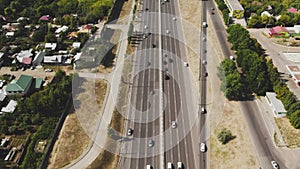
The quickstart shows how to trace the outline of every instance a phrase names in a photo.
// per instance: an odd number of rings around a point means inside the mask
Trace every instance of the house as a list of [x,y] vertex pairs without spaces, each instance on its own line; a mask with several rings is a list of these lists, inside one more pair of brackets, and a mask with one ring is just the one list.
[[269,103],[272,109],[272,113],[273,112],[275,117],[285,117],[287,112],[284,107],[284,106],[280,100],[276,98],[276,93],[272,92],[266,92],[266,96]]
[[2,52],[0,52],[0,60],[4,55],[4,53]]
[[46,53],[43,51],[41,51],[37,53],[32,62],[33,65],[36,66],[41,64],[44,59],[44,57]]
[[65,25],[61,27],[57,29],[56,29],[55,33],[58,34],[62,32],[64,32],[68,30],[68,26],[65,26]]
[[30,88],[33,81],[33,77],[31,76],[25,75],[21,75],[18,80],[13,80],[12,82],[7,85],[6,90],[7,94],[10,95],[16,94],[25,95],[27,94]]
[[14,32],[8,32],[4,35],[6,35],[6,37],[13,37],[14,36]]
[[49,64],[54,63],[62,63],[62,55],[54,55],[52,56],[45,56],[43,62],[46,63],[51,63]]
[[7,95],[6,93],[2,88],[0,91],[0,106],[3,106],[5,100]]
[[27,65],[31,65],[32,61],[32,58],[30,57],[28,58],[23,58],[21,63]]
[[13,113],[17,105],[17,101],[13,100],[10,100],[6,107],[3,107],[1,110],[1,112],[9,113]]
[[43,78],[35,78],[35,90],[37,90],[37,91],[41,89],[42,87],[43,82]]
[[52,20],[52,16],[51,18],[50,15],[45,15],[41,16],[39,20],[48,22]]
[[269,17],[273,16],[267,11],[265,11],[261,13],[261,16],[265,16],[264,15],[268,17]]
[[79,42],[74,42],[72,45],[73,48],[80,48],[81,43]]
[[57,46],[57,43],[45,43],[45,48],[48,49],[55,50]]
[[290,8],[286,10],[290,13],[298,13],[298,10],[296,8],[292,7],[290,7]]
[[22,63],[24,58],[29,58],[34,55],[30,52],[32,52],[32,49],[28,49],[30,50],[24,50],[19,53],[18,53],[16,57],[19,62]]
[[231,15],[235,18],[241,19],[239,18],[244,18],[244,9],[238,0],[224,0],[225,4],[227,5]]
[[269,31],[269,35],[272,36],[285,36],[289,35],[288,31],[285,27],[279,26],[278,26],[271,28]]

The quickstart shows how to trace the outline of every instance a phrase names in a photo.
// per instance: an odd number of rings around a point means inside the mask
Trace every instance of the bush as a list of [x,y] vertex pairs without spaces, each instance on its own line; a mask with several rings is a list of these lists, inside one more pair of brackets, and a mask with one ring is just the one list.
[[225,128],[223,128],[217,136],[218,140],[223,144],[225,144],[229,142],[230,140],[234,138],[232,135],[231,131]]

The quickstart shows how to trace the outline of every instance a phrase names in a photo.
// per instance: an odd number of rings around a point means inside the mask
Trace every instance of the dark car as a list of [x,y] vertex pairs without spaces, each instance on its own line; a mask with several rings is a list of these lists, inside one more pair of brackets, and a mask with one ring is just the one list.
[[131,136],[133,133],[133,129],[129,128],[127,134],[129,136]]

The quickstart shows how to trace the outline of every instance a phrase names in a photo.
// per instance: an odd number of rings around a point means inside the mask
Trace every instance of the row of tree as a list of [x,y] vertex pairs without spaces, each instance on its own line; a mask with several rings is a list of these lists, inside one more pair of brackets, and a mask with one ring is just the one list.
[[256,39],[251,38],[249,32],[240,25],[239,24],[233,25],[227,28],[228,35],[228,40],[232,45],[232,49],[236,51],[237,59],[237,66],[241,68],[240,73],[235,63],[231,60],[227,59],[221,62],[219,69],[219,76],[222,81],[221,88],[225,95],[229,100],[239,100],[247,98],[254,93],[258,95],[265,95],[269,91],[275,91],[278,97],[284,105],[286,110],[288,111],[287,116],[290,120],[291,124],[296,128],[300,128],[300,102],[297,101],[294,95],[287,86],[282,80],[278,71],[274,66],[271,59],[267,60],[265,56],[264,51],[261,46]]
[[107,15],[113,4],[113,0],[103,0],[99,1],[91,0],[60,0],[56,1],[48,0],[0,0],[0,14],[11,19],[16,19],[21,16],[30,18],[32,21],[37,22],[39,18],[43,15],[49,15],[53,17],[59,17],[63,16],[67,14],[72,14],[77,13],[80,21],[88,23],[95,22],[100,19]]
[[231,22],[231,18],[229,16],[229,12],[230,12],[227,6],[224,2],[224,0],[216,0],[216,2],[218,6],[219,10],[221,10],[223,18],[224,23],[227,25],[229,25]]

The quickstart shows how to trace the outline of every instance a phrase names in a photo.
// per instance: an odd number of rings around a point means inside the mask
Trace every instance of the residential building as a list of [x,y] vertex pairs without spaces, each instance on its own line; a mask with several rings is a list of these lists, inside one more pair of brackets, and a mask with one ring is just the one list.
[[228,6],[230,13],[234,18],[239,18],[237,19],[244,18],[244,9],[241,4],[240,4],[238,0],[224,0],[225,4]]
[[284,27],[282,26],[278,26],[271,28],[268,33],[269,33],[270,36],[288,36],[289,34],[288,30]]
[[298,13],[298,10],[296,8],[290,7],[290,8],[286,10],[290,13]]
[[31,76],[25,75],[21,75],[18,80],[13,80],[12,82],[7,85],[6,90],[7,94],[10,95],[15,94],[26,95],[28,92],[30,88],[33,81],[33,77]]
[[284,106],[280,100],[276,98],[276,93],[272,92],[267,92],[266,95],[268,101],[272,109],[272,113],[273,112],[275,117],[285,117],[287,112],[284,107]]
[[43,64],[44,63],[52,64],[55,63],[60,63],[58,64],[62,63],[62,55],[55,55],[51,56],[44,56]]
[[[32,49],[28,49],[30,50],[24,50],[17,54],[16,59],[17,57],[18,62],[22,63],[24,58],[31,58],[29,57],[33,56],[32,51]],[[24,62],[26,62],[25,60]]]
[[37,90],[37,91],[41,89],[42,88],[43,80],[42,78],[35,78],[35,90]]
[[10,100],[6,107],[3,107],[1,110],[2,114],[3,112],[8,113],[13,113],[17,105],[17,101],[13,100]]
[[47,54],[43,51],[41,51],[37,53],[34,58],[32,62],[32,63],[34,66],[41,65],[42,61],[43,62],[45,54]]
[[55,50],[57,46],[57,43],[45,43],[45,48],[48,49]]

